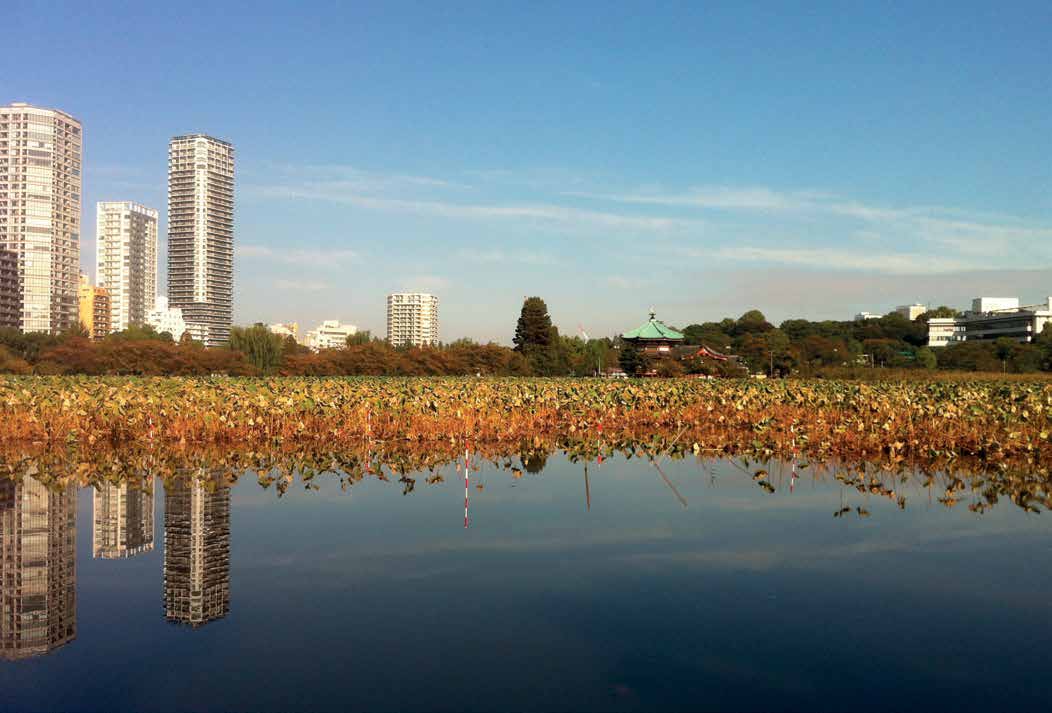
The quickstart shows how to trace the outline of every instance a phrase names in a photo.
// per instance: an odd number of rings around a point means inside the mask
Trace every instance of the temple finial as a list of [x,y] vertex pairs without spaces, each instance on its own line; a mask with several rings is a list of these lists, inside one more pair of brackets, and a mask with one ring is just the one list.
[[656,314],[656,310],[652,307],[651,307],[649,312],[650,320],[654,321]]

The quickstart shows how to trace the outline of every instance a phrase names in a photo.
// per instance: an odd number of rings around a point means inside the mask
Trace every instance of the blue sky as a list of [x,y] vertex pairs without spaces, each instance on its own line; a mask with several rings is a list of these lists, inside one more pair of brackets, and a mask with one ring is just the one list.
[[298,320],[305,328],[331,317],[383,332],[385,293],[403,289],[432,291],[440,296],[443,340],[464,336],[509,342],[523,295],[542,295],[562,331],[605,335],[637,326],[652,305],[667,322],[683,325],[760,308],[770,317],[844,318],[909,302],[962,304],[975,295],[1017,295],[1033,303],[1052,293],[1052,56],[1048,40],[1052,3],[505,3],[34,3],[14,0],[0,55],[0,102],[21,101],[68,110],[85,124],[83,265],[93,272],[95,201],[136,200],[165,211],[166,149],[170,135],[202,131],[234,142],[238,159],[236,322]]

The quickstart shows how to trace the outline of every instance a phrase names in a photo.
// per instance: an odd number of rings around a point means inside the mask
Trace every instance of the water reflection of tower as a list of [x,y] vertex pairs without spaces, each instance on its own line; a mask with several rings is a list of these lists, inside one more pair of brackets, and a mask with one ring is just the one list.
[[166,619],[171,622],[199,626],[223,617],[229,612],[229,580],[230,534],[229,523],[230,489],[217,483],[178,482],[166,488],[164,526],[164,578]]
[[73,640],[76,635],[76,582],[75,561],[76,539],[76,496],[73,486],[50,492],[42,483],[26,477],[21,483],[0,478],[0,659],[20,659],[45,654]]
[[106,484],[95,487],[93,495],[93,558],[124,558],[150,551],[154,548],[154,492],[130,486],[127,482],[118,484]]

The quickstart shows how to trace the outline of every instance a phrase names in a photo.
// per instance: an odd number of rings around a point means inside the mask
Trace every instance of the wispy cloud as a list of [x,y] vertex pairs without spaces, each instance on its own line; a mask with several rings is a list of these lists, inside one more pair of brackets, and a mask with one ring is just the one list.
[[943,206],[917,206],[893,207],[870,204],[822,191],[782,191],[766,187],[717,187],[699,188],[677,193],[664,193],[657,191],[642,191],[631,193],[566,193],[576,197],[623,204],[654,205],[704,211],[711,210],[765,217],[781,221],[826,216],[827,222],[839,219],[861,223],[860,230],[852,230],[853,234],[886,240],[923,241],[935,249],[945,249],[976,256],[997,256],[1012,248],[1022,246],[1044,259],[1052,258],[1052,226],[1034,225],[1016,217],[972,213]]
[[450,288],[451,282],[448,278],[438,275],[417,275],[403,278],[399,282],[401,289],[408,291],[434,292]]
[[934,261],[930,255],[915,253],[893,253],[885,252],[859,253],[836,250],[785,247],[781,248],[753,247],[724,247],[715,251],[684,250],[684,254],[691,257],[706,258],[716,257],[732,261],[775,263],[819,269],[829,269],[874,272],[878,273],[910,275],[949,273],[975,269],[975,263],[953,258],[941,258]]
[[352,185],[340,181],[293,186],[263,186],[257,188],[259,195],[268,199],[289,200],[319,200],[379,211],[473,221],[487,220],[532,221],[536,223],[649,232],[663,232],[700,226],[701,221],[660,216],[643,216],[597,211],[544,203],[521,204],[515,203],[469,203],[449,201],[394,198],[365,195],[357,192]]
[[275,249],[268,246],[252,244],[244,244],[236,246],[236,253],[238,257],[260,259],[292,265],[298,265],[321,269],[335,269],[357,260],[358,256],[356,252],[346,249]]
[[361,193],[389,192],[415,188],[448,189],[470,189],[470,184],[431,176],[373,171],[346,164],[289,164],[263,163],[263,171],[251,171],[248,176],[253,177],[265,176],[270,177],[277,176],[282,184],[293,183],[335,183]]
[[639,278],[627,277],[619,275],[612,275],[606,277],[604,281],[608,286],[616,289],[631,290],[640,289],[647,286],[648,282]]
[[515,264],[538,265],[554,265],[558,262],[555,257],[547,253],[524,251],[506,251],[492,249],[479,251],[462,250],[457,253],[458,259],[467,262],[486,264]]
[[301,280],[279,279],[274,282],[276,288],[282,290],[309,291],[318,291],[331,289],[332,285],[324,281],[308,280]]

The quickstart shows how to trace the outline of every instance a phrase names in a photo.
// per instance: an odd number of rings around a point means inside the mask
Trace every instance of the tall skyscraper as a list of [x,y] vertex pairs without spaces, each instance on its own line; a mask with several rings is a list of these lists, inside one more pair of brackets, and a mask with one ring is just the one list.
[[234,185],[234,149],[232,144],[201,134],[173,137],[169,146],[168,227],[168,289],[170,307],[181,309],[188,331],[193,338],[211,347],[228,342],[232,318],[233,296]]
[[18,328],[20,324],[21,310],[20,283],[18,268],[18,255],[14,252],[0,248],[0,328]]
[[71,641],[76,635],[76,578],[75,563],[76,541],[76,491],[74,487],[51,491],[36,479],[26,478],[19,482],[0,477],[0,659],[20,659],[45,654]]
[[0,248],[16,252],[19,278],[20,327],[23,331],[57,333],[77,325],[81,214],[82,131],[80,122],[62,111],[34,107],[22,102],[0,107]]
[[392,346],[402,346],[411,345],[416,346],[435,345],[439,343],[438,297],[425,293],[394,293],[387,296],[387,339]]
[[108,483],[95,487],[93,494],[93,557],[106,559],[125,558],[153,550],[154,546],[154,493],[141,487],[130,486],[126,481],[118,484]]
[[183,480],[166,487],[164,526],[164,592],[167,621],[196,627],[223,617],[229,612],[230,524],[230,488],[217,483]]
[[97,207],[96,234],[96,285],[108,290],[111,302],[110,329],[115,332],[124,330],[133,325],[143,325],[149,312],[154,309],[157,289],[158,255],[158,211],[132,202],[98,202]]

